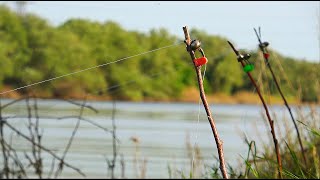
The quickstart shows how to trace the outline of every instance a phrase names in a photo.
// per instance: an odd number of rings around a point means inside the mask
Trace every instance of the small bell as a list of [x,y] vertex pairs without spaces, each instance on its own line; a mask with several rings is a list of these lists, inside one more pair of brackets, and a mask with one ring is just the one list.
[[194,51],[200,48],[201,44],[202,43],[198,40],[193,40],[190,45],[191,49]]
[[254,69],[254,65],[252,63],[251,64],[249,60],[251,56],[250,54],[243,54],[245,55],[240,54],[238,58],[238,61],[243,61],[245,64],[243,68],[243,69],[246,73],[252,71]]
[[270,44],[268,42],[264,42],[258,46],[260,46],[260,47],[264,48],[268,46]]
[[245,60],[247,60],[252,56],[249,54],[245,54],[244,57]]
[[238,62],[245,60],[247,60],[252,56],[249,54],[244,54],[246,55],[239,54],[237,58],[238,60]]

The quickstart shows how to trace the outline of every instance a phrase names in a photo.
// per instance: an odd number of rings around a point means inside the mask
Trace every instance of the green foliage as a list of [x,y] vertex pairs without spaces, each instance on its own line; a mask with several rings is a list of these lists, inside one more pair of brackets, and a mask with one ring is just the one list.
[[17,15],[4,6],[0,6],[0,64],[2,68],[0,72],[0,84],[2,85],[3,81],[8,77],[13,77],[16,73],[20,71],[21,69],[29,59],[28,54],[27,44],[26,33],[23,27],[23,22],[21,18]]
[[[182,42],[183,35],[179,37],[173,36],[165,28],[153,29],[146,33],[126,30],[117,23],[110,21],[102,23],[84,19],[70,19],[58,27],[54,27],[45,20],[33,14],[26,14],[22,17],[2,4],[0,8],[0,64],[3,68],[0,72],[0,86],[5,85],[14,88],[59,76],[63,76],[81,70],[166,46],[178,42]],[[19,93],[23,93],[34,90],[38,92],[45,91],[48,96],[55,97],[86,92],[93,94],[104,92],[109,88],[115,85],[127,84],[133,81],[130,86],[120,88],[115,92],[105,94],[118,98],[128,100],[142,100],[146,99],[165,100],[178,100],[184,89],[197,86],[196,76],[189,55],[185,49],[185,45],[181,45],[132,58],[122,62],[89,70],[29,88]],[[220,92],[231,95],[240,90],[252,91],[252,86],[229,46],[226,38],[212,35],[200,30],[192,29],[190,33],[193,39],[199,39],[208,59],[204,82],[207,94]],[[271,57],[274,70],[286,95],[297,96],[297,88],[302,101],[315,102],[319,101],[319,89],[320,69],[319,64],[300,61],[284,57],[272,51],[278,58]],[[253,51],[251,60],[256,66],[252,72],[255,78],[260,74],[263,62],[260,51]],[[267,76],[262,81],[269,85],[273,83],[270,73],[264,72]],[[277,94],[276,89],[271,89],[271,94]],[[200,58],[201,54],[197,52],[196,56]],[[279,62],[284,70],[280,70]]]

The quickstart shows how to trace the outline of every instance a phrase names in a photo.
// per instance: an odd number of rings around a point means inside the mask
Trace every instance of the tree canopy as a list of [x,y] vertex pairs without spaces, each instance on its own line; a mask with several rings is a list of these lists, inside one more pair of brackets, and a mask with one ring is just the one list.
[[[146,33],[126,30],[117,23],[110,21],[102,23],[83,19],[71,19],[57,27],[53,27],[44,19],[32,14],[19,14],[2,5],[0,9],[0,64],[2,68],[0,72],[0,87],[10,87],[11,89],[89,68],[179,42],[184,42],[182,38],[171,35],[165,28],[153,29]],[[193,66],[183,43],[180,45],[155,52],[131,58],[125,61],[93,69],[65,77],[25,89],[19,91],[20,93],[35,92],[40,95],[57,98],[84,92],[98,95],[102,93],[111,97],[128,100],[137,100],[152,99],[161,100],[178,99],[186,89],[197,86]],[[200,40],[208,61],[206,69],[205,84],[207,93],[223,93],[231,95],[239,91],[252,91],[253,88],[229,46],[226,38],[209,34],[201,30],[191,29],[191,36]],[[283,56],[271,49],[271,63],[285,93],[296,97],[298,89],[303,101],[318,101],[319,94],[320,65]],[[272,78],[269,72],[264,66],[264,62],[258,48],[251,52],[255,69],[252,73],[256,79],[261,79],[262,83],[269,86],[271,94],[277,94],[276,88],[272,88]],[[132,84],[126,87],[121,85]],[[112,89],[116,86],[120,88]]]

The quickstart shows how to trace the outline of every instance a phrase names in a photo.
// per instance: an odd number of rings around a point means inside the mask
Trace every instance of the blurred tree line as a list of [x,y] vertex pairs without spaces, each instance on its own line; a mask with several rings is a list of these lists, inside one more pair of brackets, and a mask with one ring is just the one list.
[[[126,57],[183,41],[183,31],[180,37],[173,36],[165,29],[153,29],[146,33],[125,30],[118,23],[109,21],[102,23],[81,19],[72,19],[57,27],[53,27],[45,20],[33,14],[19,14],[2,5],[0,9],[0,88],[6,87],[11,89],[54,77],[63,75],[113,61]],[[178,100],[183,91],[191,87],[197,87],[196,76],[189,56],[183,43],[174,47],[135,57],[122,62],[101,67],[24,89],[19,90],[22,94],[31,91],[39,96],[52,97],[61,97],[84,92],[96,95],[105,95],[119,99],[132,100],[154,99],[159,100]],[[192,38],[200,39],[208,60],[205,79],[205,86],[207,94],[218,93],[233,94],[240,91],[254,91],[247,76],[242,70],[241,66],[237,61],[225,38],[208,34],[202,30],[192,29],[191,34]],[[318,101],[319,94],[320,64],[285,57],[272,50],[271,63],[278,78],[285,95],[297,96],[298,92],[301,101]],[[272,78],[257,47],[256,51],[250,52],[252,56],[251,61],[256,65],[253,74],[256,79],[260,77],[262,84],[269,85],[270,94],[279,94],[273,85]],[[107,91],[111,86],[127,84],[133,82],[130,86],[123,86],[114,91]]]

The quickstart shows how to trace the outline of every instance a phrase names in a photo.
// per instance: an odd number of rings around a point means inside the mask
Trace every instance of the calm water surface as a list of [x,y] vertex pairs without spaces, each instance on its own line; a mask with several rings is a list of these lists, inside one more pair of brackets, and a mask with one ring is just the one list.
[[[199,145],[205,164],[210,165],[218,164],[214,157],[217,157],[216,146],[209,123],[202,105],[199,112],[199,105],[191,103],[146,103],[116,102],[116,134],[120,141],[119,154],[123,154],[125,162],[125,174],[127,178],[136,178],[134,158],[147,159],[146,178],[169,178],[168,165],[189,173],[190,165],[190,159],[186,151],[187,137],[189,137],[191,145]],[[269,142],[270,132],[262,117],[264,111],[261,106],[249,105],[218,105],[212,104],[211,108],[220,136],[223,142],[226,162],[235,167],[239,164],[246,155],[248,148],[244,140],[244,134],[251,140],[256,140],[260,148],[263,142]],[[112,159],[112,135],[82,120],[66,159],[71,164],[81,169],[88,177],[97,178],[107,178],[107,167],[106,158]],[[43,145],[53,150],[61,156],[77,122],[75,118],[60,120],[48,118],[40,118],[40,126],[43,131]],[[65,116],[78,116],[81,108],[67,102],[58,100],[38,100],[39,112],[40,116],[60,117]],[[108,129],[112,129],[111,113],[113,106],[112,102],[97,102],[91,101],[86,103],[97,109],[98,113],[86,109],[82,116]],[[26,102],[22,101],[4,110],[3,116],[27,116]],[[285,106],[270,106],[271,112],[277,116],[277,123],[281,123],[284,118],[290,118]],[[30,152],[30,144],[13,134],[13,146],[21,152]],[[8,120],[14,126],[27,134],[27,118],[22,117]],[[60,177],[72,178],[83,178],[71,169],[65,167]],[[53,159],[44,152],[45,171],[48,172]],[[116,163],[116,177],[120,177],[120,162]],[[139,139],[138,147],[131,139],[133,136]],[[2,100],[2,105],[12,100]],[[11,133],[8,129],[6,133],[8,137]],[[311,111],[305,107],[306,112]],[[284,132],[284,128],[279,131]],[[200,118],[198,123],[198,114]]]

